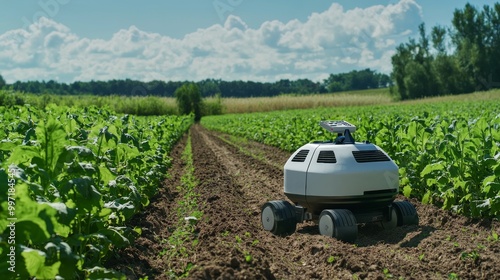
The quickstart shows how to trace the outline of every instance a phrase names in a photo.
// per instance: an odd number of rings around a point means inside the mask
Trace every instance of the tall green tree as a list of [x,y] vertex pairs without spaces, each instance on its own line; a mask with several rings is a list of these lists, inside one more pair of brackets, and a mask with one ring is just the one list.
[[476,80],[480,80],[488,76],[487,63],[487,55],[484,34],[485,36],[485,20],[484,15],[468,2],[463,10],[455,10],[452,22],[453,23],[454,31],[452,34],[452,39],[456,49],[456,54],[461,66],[468,75]]
[[1,74],[0,77],[0,89],[4,88],[6,86],[6,82],[2,76]]
[[178,88],[175,92],[177,102],[180,115],[181,114],[190,114],[194,112],[195,122],[199,122],[201,119],[201,111],[202,101],[201,92],[199,88],[196,84],[192,83],[187,83]]
[[459,61],[455,55],[449,55],[447,51],[446,41],[447,39],[447,30],[441,26],[435,26],[432,30],[431,35],[433,48],[437,52],[433,64],[434,70],[440,90],[440,93],[445,94],[457,94],[474,90],[473,89],[473,82],[461,68],[459,62]]
[[433,27],[429,39],[423,24],[419,26],[420,40],[410,39],[408,43],[399,45],[396,50],[396,54],[392,57],[393,71],[391,75],[396,84],[396,89],[402,99],[416,98],[433,95],[466,93],[475,90],[482,90],[500,86],[500,64],[497,60],[500,56],[500,3],[496,3],[493,7],[485,6],[481,10],[470,4],[466,4],[464,8],[455,10],[453,16],[452,25],[449,29],[439,26]]
[[396,50],[396,54],[392,57],[393,71],[392,76],[396,83],[398,93],[403,100],[408,99],[421,98],[427,96],[439,95],[441,92],[438,79],[433,66],[434,60],[430,50],[430,42],[424,24],[420,24],[419,29],[420,37],[418,42],[412,38],[407,44],[401,44]]
[[451,35],[452,40],[456,49],[456,55],[461,67],[474,81],[476,89],[489,89],[495,85],[491,82],[500,82],[500,67],[498,61],[500,54],[500,3],[496,3],[493,7],[485,6],[480,10],[470,4],[466,4],[465,8],[455,10],[452,22],[453,26],[453,31]]

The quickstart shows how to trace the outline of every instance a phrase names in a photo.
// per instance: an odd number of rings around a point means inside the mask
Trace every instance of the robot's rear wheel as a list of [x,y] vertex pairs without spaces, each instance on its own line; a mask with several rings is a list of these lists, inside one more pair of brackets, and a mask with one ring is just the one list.
[[288,201],[280,200],[275,201],[270,201],[266,203],[262,206],[261,217],[261,222],[264,229],[273,233],[277,235],[289,235],[295,232],[296,228],[297,220],[295,214],[295,208]]

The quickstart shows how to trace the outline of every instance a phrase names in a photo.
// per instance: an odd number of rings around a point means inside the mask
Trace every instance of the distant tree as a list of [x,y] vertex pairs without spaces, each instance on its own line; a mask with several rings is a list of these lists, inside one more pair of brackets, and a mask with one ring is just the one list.
[[408,99],[421,98],[427,96],[432,96],[441,94],[442,92],[434,65],[434,58],[430,51],[430,45],[429,38],[426,33],[425,24],[420,24],[419,29],[420,37],[418,42],[411,38],[408,43],[399,45],[396,50],[396,54],[392,57],[393,71],[392,76],[396,83],[398,93],[403,100]]
[[389,75],[385,74],[378,74],[377,77],[378,83],[378,87],[380,88],[384,88],[388,87],[392,85],[392,81]]
[[335,74],[331,74],[324,82],[326,89],[330,92],[334,92],[356,90],[360,90],[373,88],[386,87],[390,83],[390,79],[388,75],[378,73],[368,68],[360,71],[356,70],[346,73]]
[[431,39],[433,44],[433,48],[437,51],[438,55],[442,55],[446,54],[446,42],[445,44],[446,36],[447,32],[445,28],[441,26],[435,26],[432,28],[431,35]]
[[405,86],[407,90],[407,95],[410,99],[421,98],[429,95],[429,86],[428,86],[430,78],[424,65],[419,63],[415,61],[410,61],[406,66],[405,70],[407,74],[404,80]]
[[456,94],[473,90],[473,82],[460,67],[459,61],[455,55],[449,55],[447,51],[446,43],[446,37],[447,33],[446,29],[440,26],[435,26],[432,30],[431,35],[433,48],[435,49],[437,53],[433,62],[434,71],[436,75],[441,93],[446,94]]
[[0,89],[4,88],[6,85],[6,83],[3,77],[2,76],[1,74],[0,76]]
[[201,119],[201,106],[202,100],[201,93],[199,88],[196,84],[192,83],[186,83],[179,88],[175,91],[175,95],[177,102],[180,115],[181,114],[187,114],[194,113],[195,122],[199,122]]

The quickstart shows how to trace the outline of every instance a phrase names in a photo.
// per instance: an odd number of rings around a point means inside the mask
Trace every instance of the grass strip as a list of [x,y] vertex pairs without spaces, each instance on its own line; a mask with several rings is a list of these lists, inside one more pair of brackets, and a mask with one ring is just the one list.
[[[161,241],[167,245],[165,249],[159,254],[166,257],[167,269],[167,276],[170,278],[181,278],[188,277],[190,271],[195,265],[189,261],[190,252],[189,247],[195,247],[198,243],[197,234],[195,231],[197,222],[201,219],[203,213],[199,210],[198,203],[199,194],[195,191],[198,184],[198,182],[194,174],[195,169],[193,163],[191,139],[190,133],[188,136],[187,143],[182,155],[182,159],[185,163],[185,167],[183,175],[181,178],[181,185],[177,186],[177,190],[182,198],[178,202],[177,214],[178,220],[174,230],[168,239]],[[183,263],[184,270],[174,270],[172,263]]]

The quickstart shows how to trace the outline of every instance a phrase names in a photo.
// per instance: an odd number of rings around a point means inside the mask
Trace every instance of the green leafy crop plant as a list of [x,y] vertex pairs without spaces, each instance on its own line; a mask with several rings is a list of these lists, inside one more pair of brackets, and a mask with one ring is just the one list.
[[201,122],[206,128],[275,146],[291,153],[304,144],[314,140],[330,140],[335,137],[321,128],[318,124],[321,120],[343,119],[357,125],[355,136],[358,141],[368,140],[384,149],[400,168],[400,190],[406,197],[415,197],[426,203],[434,203],[446,209],[452,209],[467,216],[478,217],[500,217],[500,102],[496,100],[489,101],[461,101],[373,106],[280,111],[275,112],[216,116],[204,117]]
[[[170,160],[167,154],[193,122],[192,117],[137,117],[126,115],[117,115],[109,111],[91,107],[80,109],[52,106],[44,111],[28,107],[0,108],[0,270],[12,272],[11,277],[25,279],[30,278],[53,279],[59,276],[66,279],[83,278],[121,278],[118,274],[102,267],[111,250],[131,244],[141,229],[127,227],[125,222],[149,203],[149,198],[155,193],[161,181],[165,178]],[[15,248],[15,268],[11,268],[7,254]],[[14,234],[16,238],[10,244],[8,237]],[[13,232],[9,226],[13,223],[16,228]]]

